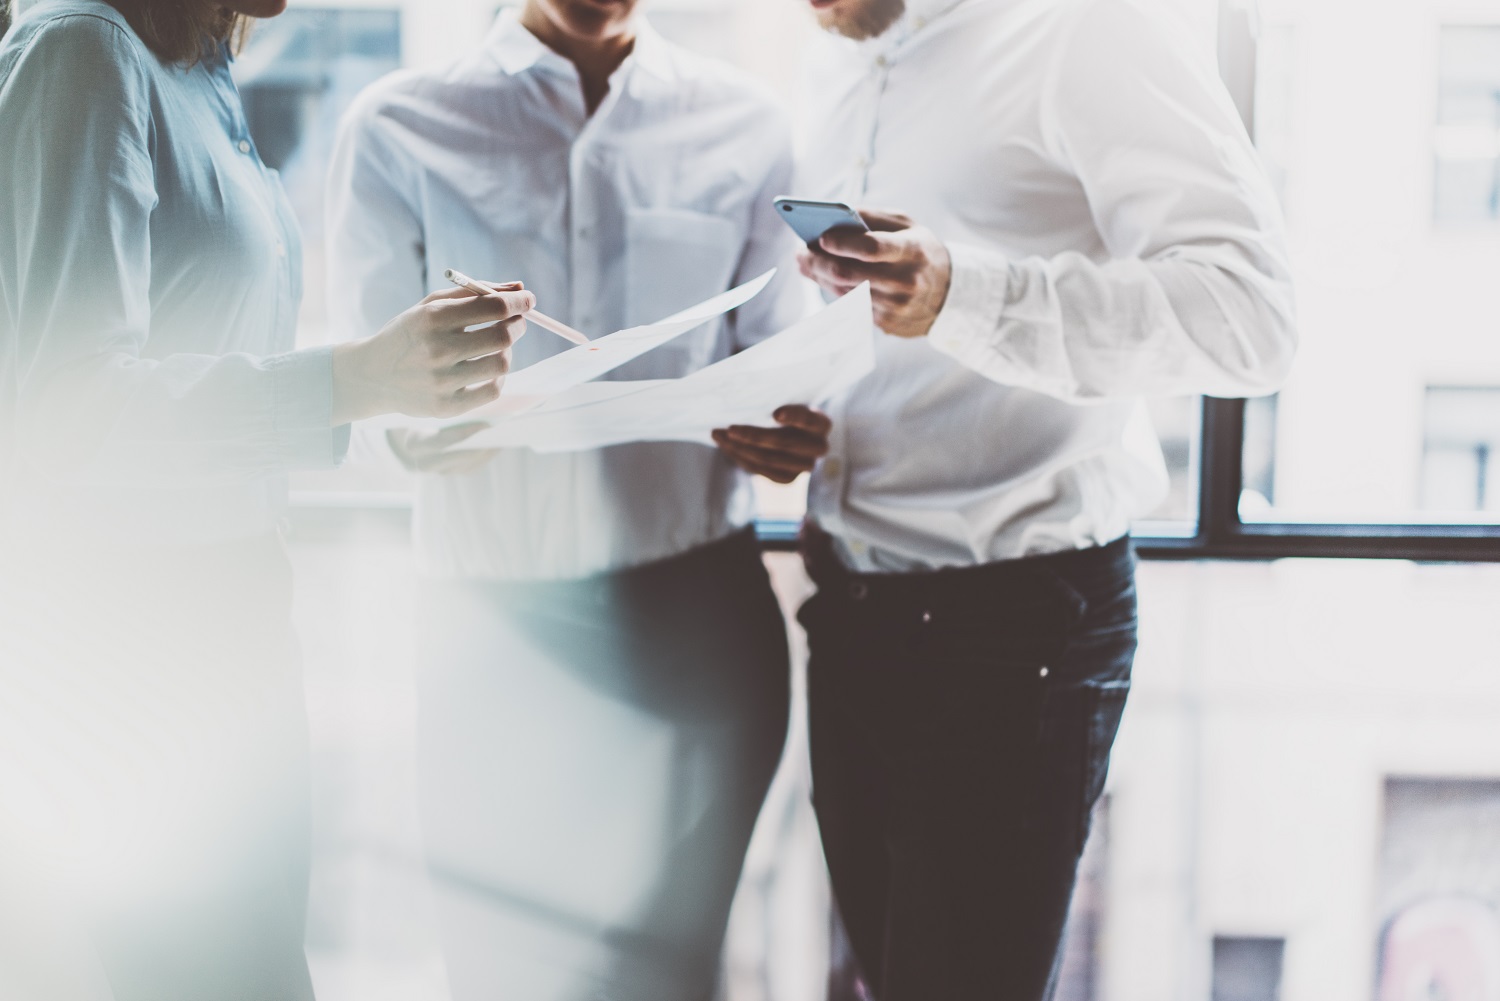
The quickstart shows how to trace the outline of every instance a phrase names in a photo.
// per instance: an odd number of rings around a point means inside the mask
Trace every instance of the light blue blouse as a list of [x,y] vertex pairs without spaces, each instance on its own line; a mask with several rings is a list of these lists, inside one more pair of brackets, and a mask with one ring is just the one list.
[[300,237],[279,179],[259,160],[223,48],[191,68],[162,63],[145,47],[117,10],[98,0],[42,0],[26,8],[0,48],[0,494],[9,495],[9,527],[29,535],[41,529],[128,543],[216,542],[273,532],[285,505],[288,470],[327,467],[342,460],[348,431],[331,428],[332,368],[328,349],[292,351],[302,283]]

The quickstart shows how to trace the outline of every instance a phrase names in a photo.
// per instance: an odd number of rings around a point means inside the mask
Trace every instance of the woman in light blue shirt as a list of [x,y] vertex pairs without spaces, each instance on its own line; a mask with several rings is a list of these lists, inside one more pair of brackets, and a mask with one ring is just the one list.
[[[334,466],[343,458],[350,421],[379,414],[455,415],[494,398],[532,297],[517,286],[480,299],[461,291],[432,295],[363,340],[332,349],[292,350],[301,286],[299,235],[277,177],[261,163],[229,71],[231,41],[251,17],[279,15],[285,0],[40,0],[22,4],[0,50],[0,569],[0,876],[0,896],[14,906],[6,871],[44,874],[36,903],[69,904],[117,1001],[311,998],[301,936],[306,876],[306,746],[298,657],[289,617],[290,574],[279,536],[289,470]],[[17,960],[0,946],[0,996],[16,996]],[[46,982],[19,996],[57,996]]]

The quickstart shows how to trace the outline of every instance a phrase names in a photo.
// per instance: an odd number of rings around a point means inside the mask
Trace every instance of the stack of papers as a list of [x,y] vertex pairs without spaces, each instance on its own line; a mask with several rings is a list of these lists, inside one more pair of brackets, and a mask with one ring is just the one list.
[[674,440],[712,444],[710,431],[733,424],[776,426],[771,413],[786,404],[815,405],[842,393],[874,368],[874,337],[869,286],[864,284],[800,323],[728,358],[677,379],[606,382],[590,381],[749,301],[766,286],[775,272],[770,273],[655,324],[619,331],[544,360],[508,377],[500,400],[445,425],[483,421],[491,426],[460,443],[456,449],[530,448],[538,452],[568,452],[633,442]]

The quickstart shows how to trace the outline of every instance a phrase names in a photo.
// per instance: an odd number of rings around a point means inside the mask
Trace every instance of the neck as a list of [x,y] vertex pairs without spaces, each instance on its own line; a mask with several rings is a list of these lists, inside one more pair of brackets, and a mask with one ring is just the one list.
[[572,63],[580,75],[586,108],[591,116],[608,93],[610,78],[632,51],[635,43],[634,24],[625,26],[617,33],[594,37],[586,37],[568,33],[542,11],[535,1],[525,4],[519,22],[543,43]]

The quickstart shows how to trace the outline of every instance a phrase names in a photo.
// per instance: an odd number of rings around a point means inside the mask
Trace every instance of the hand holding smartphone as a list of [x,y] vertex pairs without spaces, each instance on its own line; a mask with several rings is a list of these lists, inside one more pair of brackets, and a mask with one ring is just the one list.
[[869,227],[854,209],[845,204],[838,202],[797,199],[783,196],[776,198],[773,202],[782,218],[807,245],[815,244],[826,232],[841,228],[851,228],[864,232],[869,231]]

